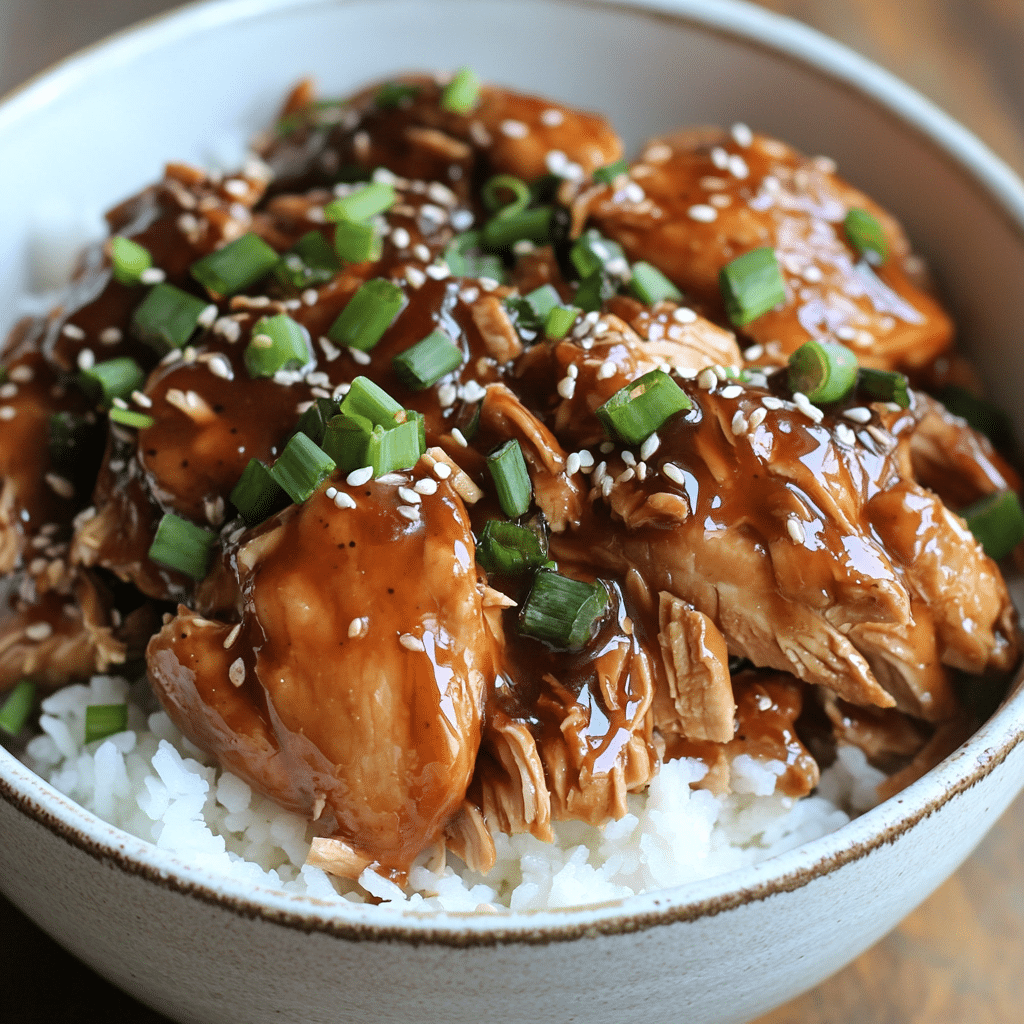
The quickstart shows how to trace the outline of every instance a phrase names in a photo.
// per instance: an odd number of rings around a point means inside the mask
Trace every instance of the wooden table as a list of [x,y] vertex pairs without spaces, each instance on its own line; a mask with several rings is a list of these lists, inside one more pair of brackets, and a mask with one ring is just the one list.
[[[1015,803],[961,870],[893,932],[851,965],[812,991],[762,1018],[756,1024],[1014,1024],[1024,1018],[1024,797]],[[1021,174],[1024,165],[1024,0],[762,0],[762,6],[800,19],[850,45],[911,83],[972,129]],[[4,901],[0,900],[0,946],[5,972],[0,1018],[27,1024],[44,1024],[102,1012],[107,1019],[142,1024],[167,1024],[164,1018],[131,1000],[77,962]],[[4,0],[0,5],[0,93],[7,90],[47,63],[131,21],[173,6],[160,0]]]

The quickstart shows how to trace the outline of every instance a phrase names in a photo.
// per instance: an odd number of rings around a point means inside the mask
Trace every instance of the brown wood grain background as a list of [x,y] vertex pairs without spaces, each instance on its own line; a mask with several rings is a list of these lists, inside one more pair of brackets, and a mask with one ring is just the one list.
[[[898,928],[850,966],[805,995],[760,1019],[757,1024],[1013,1024],[1024,1021],[1024,800],[1015,803],[964,866]],[[1024,0],[761,0],[761,6],[800,20],[836,38],[903,78],[971,129],[1019,173],[1024,173]],[[0,899],[0,956],[5,978],[0,995],[0,1020],[30,1024],[46,1024],[101,1015],[109,1021],[166,1024],[165,1019],[120,993],[68,955],[6,902]],[[0,94],[8,90],[51,62],[127,24],[176,5],[161,0],[0,0]]]

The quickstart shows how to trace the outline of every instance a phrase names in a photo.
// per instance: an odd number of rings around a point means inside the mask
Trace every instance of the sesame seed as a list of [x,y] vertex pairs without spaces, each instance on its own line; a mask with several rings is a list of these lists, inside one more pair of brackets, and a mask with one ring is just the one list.
[[452,468],[446,462],[436,462],[432,467],[432,471],[437,478],[441,480],[446,480],[452,475]]
[[747,432],[749,424],[742,410],[737,410],[731,422],[731,430],[734,435],[739,436]]
[[627,482],[635,477],[635,469],[632,467],[628,467],[613,481],[616,485]]
[[714,364],[711,368],[720,382],[727,380],[729,376],[724,367],[719,364]]
[[654,431],[642,444],[640,450],[640,455],[642,460],[646,461],[657,451],[660,446],[660,439],[658,434]]
[[222,356],[216,355],[207,360],[208,369],[216,376],[223,379],[232,379],[233,373],[230,364]]
[[458,445],[462,447],[468,447],[468,443],[464,435],[458,428],[453,428],[451,432],[451,436]]
[[620,194],[623,200],[631,203],[638,204],[642,203],[646,199],[646,195],[642,187],[637,182],[629,181],[622,189]]
[[70,481],[63,477],[51,472],[46,474],[44,479],[51,489],[60,497],[67,499],[74,497],[75,490]]
[[241,324],[237,321],[229,317],[221,317],[215,323],[213,328],[214,332],[222,336],[230,343],[234,343],[238,341],[241,335]]
[[746,179],[749,175],[749,169],[742,157],[737,154],[731,154],[728,159],[728,168],[730,173],[737,179]]
[[699,222],[708,223],[715,221],[718,215],[717,211],[713,206],[706,204],[695,204],[688,209],[688,216],[692,219]]
[[416,289],[420,288],[426,282],[426,276],[422,271],[415,267],[407,267],[405,270],[405,279],[409,285]]
[[63,326],[62,331],[63,335],[74,340],[83,340],[86,336],[85,331],[77,325],[68,323]]
[[425,647],[422,641],[418,638],[408,633],[402,633],[399,638],[400,644],[405,648],[411,651],[421,653],[425,652]]
[[564,119],[564,115],[559,109],[549,108],[541,112],[540,119],[545,126],[552,127],[557,127],[563,123]]
[[856,437],[852,429],[844,423],[838,423],[835,428],[835,434],[839,441],[846,445],[850,446],[855,445]]
[[26,636],[33,641],[42,641],[50,637],[53,633],[53,629],[50,623],[45,621],[32,622],[24,631]]
[[852,341],[856,335],[855,329],[847,325],[843,325],[835,329],[835,333],[838,338],[843,341]]
[[16,408],[11,406],[0,406],[0,420],[8,421],[14,418],[17,414]]
[[17,394],[19,389],[16,383],[9,381],[1,386],[0,387],[0,399],[9,399],[14,398]]
[[888,411],[894,413],[898,413],[902,411],[902,406],[895,402],[888,402],[884,404]]
[[648,163],[657,164],[663,163],[670,159],[672,155],[672,150],[667,144],[661,143],[657,143],[648,147],[643,154],[643,160]]
[[398,513],[407,519],[413,522],[419,522],[421,519],[420,509],[416,506],[404,505],[399,505],[397,509]]
[[707,391],[712,391],[718,383],[718,378],[713,369],[707,368],[698,375],[697,380],[698,387]]
[[740,122],[733,125],[730,132],[734,141],[740,146],[745,148],[750,146],[753,141],[753,134],[750,128],[745,124]]
[[638,481],[643,482],[646,478],[648,468],[646,462],[640,461],[636,467],[636,474]]
[[823,418],[823,412],[812,404],[805,394],[799,391],[793,392],[793,401],[798,410],[816,423],[820,423]]
[[615,450],[615,443],[609,440],[605,440],[599,446],[599,451],[603,454],[608,454]]
[[371,361],[371,357],[368,353],[356,348],[348,347],[349,356],[359,365],[369,365]]
[[743,353],[744,359],[748,361],[754,361],[762,357],[764,353],[764,347],[758,343],[747,348]]
[[399,496],[409,505],[419,505],[422,500],[421,496],[413,489],[406,486],[400,486],[398,489]]
[[565,472],[570,476],[572,476],[579,472],[581,467],[581,461],[578,453],[570,453],[566,460]]
[[884,448],[888,448],[891,442],[891,437],[887,435],[875,425],[871,424],[865,428],[869,435],[880,445]]
[[162,282],[166,279],[166,274],[161,268],[151,267],[142,271],[139,278],[140,282],[144,284],[157,284]]
[[720,393],[721,397],[727,399],[732,399],[738,397],[742,394],[744,389],[740,385],[732,384],[722,389]]
[[731,196],[720,193],[712,195],[709,199],[709,203],[717,209],[724,209],[730,206],[732,202]]
[[186,346],[182,353],[182,359],[187,364],[192,364],[196,362],[197,358],[197,352],[194,346]]
[[595,461],[593,454],[587,450],[581,450],[578,454],[579,456],[581,469],[586,470],[593,468]]
[[91,349],[86,348],[81,350],[77,356],[77,364],[80,369],[85,370],[91,369],[95,364],[95,355]]
[[484,276],[478,278],[479,287],[484,291],[490,292],[497,288],[499,283],[496,279]]
[[462,302],[468,305],[473,304],[479,297],[479,289],[472,286],[468,286],[461,289],[459,293],[459,297]]
[[766,409],[773,411],[777,411],[783,408],[785,403],[780,399],[775,396],[768,395],[762,397],[761,402]]
[[434,280],[443,280],[449,277],[450,273],[448,266],[443,262],[431,264],[424,269],[427,276]]
[[710,155],[712,162],[718,169],[723,170],[728,167],[728,163],[729,155],[726,150],[719,146],[715,146],[711,151]]
[[801,545],[805,543],[805,533],[801,522],[796,518],[791,516],[787,518],[787,531],[792,540],[796,543]]
[[506,119],[500,125],[500,132],[510,138],[522,139],[530,132],[528,126],[522,122],[511,119]]
[[697,319],[697,315],[695,311],[686,307],[679,307],[672,312],[672,317],[677,323],[684,324],[694,323]]
[[356,508],[356,502],[347,492],[339,491],[335,496],[333,500],[336,507],[340,509],[347,509]]
[[250,343],[253,348],[262,349],[270,349],[273,345],[273,339],[268,335],[260,333],[253,336]]
[[330,500],[334,499],[338,493],[338,489],[333,486],[329,486],[325,491],[325,496]]
[[316,304],[319,296],[317,290],[313,288],[306,288],[301,294],[301,299],[304,304],[308,306],[312,306]]
[[349,639],[356,639],[361,638],[367,634],[368,630],[368,621],[367,617],[356,617],[350,623],[347,631]]
[[801,275],[806,282],[813,283],[819,283],[823,278],[823,274],[819,267],[812,264],[804,268]]
[[450,219],[453,228],[458,231],[463,231],[469,228],[473,222],[473,215],[471,211],[462,209],[453,212]]
[[635,466],[636,462],[636,459],[632,452],[628,450],[624,450],[621,454],[623,462],[628,466]]
[[471,380],[462,385],[462,397],[464,401],[471,403],[480,402],[486,395],[486,389],[481,386],[478,382]]
[[596,376],[598,380],[604,380],[613,377],[617,371],[617,366],[613,361],[607,360],[600,365]]
[[565,377],[559,381],[556,390],[561,397],[566,400],[571,400],[575,393],[576,384],[575,380],[570,377]]
[[436,493],[437,489],[437,482],[429,478],[420,478],[414,485],[414,490],[418,493],[424,495],[432,495]]
[[318,339],[318,343],[325,357],[328,362],[334,361],[341,353],[341,349],[334,345],[329,339],[321,335]]
[[661,472],[670,480],[680,486],[684,486],[686,482],[685,477],[681,469],[675,464],[671,462],[665,462],[661,468]]
[[373,475],[373,466],[365,466],[350,472],[346,478],[346,483],[350,486],[356,487],[364,485],[372,479]]
[[112,406],[119,409],[124,410],[128,410],[128,403],[122,398],[116,395],[112,400]]
[[39,575],[45,571],[48,563],[46,559],[42,557],[37,557],[31,561],[28,567],[29,573],[34,576]]
[[437,396],[438,402],[441,408],[448,408],[454,404],[458,396],[458,388],[453,382],[445,382],[438,387],[437,392]]
[[122,340],[122,333],[120,329],[116,327],[108,327],[101,331],[99,335],[99,340],[102,345],[114,345],[118,343]]
[[231,664],[228,671],[229,681],[236,687],[240,687],[243,683],[245,679],[246,673],[245,665],[242,657],[238,657]]
[[614,479],[610,476],[604,476],[601,481],[601,491],[602,497],[606,498],[609,496],[614,485]]
[[420,243],[413,247],[413,255],[418,259],[424,262],[428,262],[431,259],[432,255],[429,247],[422,243]]
[[750,414],[749,421],[749,427],[752,429],[756,429],[765,420],[767,413],[765,409],[758,407]]
[[225,639],[223,643],[223,648],[226,650],[230,648],[237,639],[241,631],[242,625],[239,623],[234,626]]

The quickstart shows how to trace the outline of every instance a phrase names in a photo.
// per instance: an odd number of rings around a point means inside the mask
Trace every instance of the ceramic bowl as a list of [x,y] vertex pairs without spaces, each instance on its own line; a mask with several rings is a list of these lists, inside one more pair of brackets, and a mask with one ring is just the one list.
[[[371,907],[328,908],[311,899],[256,891],[217,879],[97,820],[32,775],[8,751],[0,751],[0,890],[98,972],[176,1021],[462,1021],[740,1022],[767,1011],[838,969],[883,935],[955,870],[1020,789],[1024,778],[1024,694],[1018,686],[994,717],[946,762],[896,797],[835,833],[772,861],[706,882],[577,911],[514,917],[383,917]],[[57,67],[0,106],[0,310],[26,287],[26,244],[40,209],[100,210],[158,176],[164,159],[208,160],[264,125],[293,81],[312,73],[329,95],[398,69],[474,67],[482,76],[606,113],[633,148],[648,135],[688,123],[747,123],[837,160],[842,174],[898,213],[937,273],[968,348],[998,401],[1020,420],[1024,365],[1019,346],[1019,282],[1024,279],[1024,188],[975,138],[884,72],[810,30],[740,3],[703,0],[604,3],[575,0],[229,0],[193,6],[120,36]]]

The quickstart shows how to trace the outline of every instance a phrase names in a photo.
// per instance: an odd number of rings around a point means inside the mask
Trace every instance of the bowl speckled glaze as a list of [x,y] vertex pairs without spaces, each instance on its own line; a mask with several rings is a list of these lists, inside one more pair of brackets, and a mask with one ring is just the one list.
[[[582,910],[514,917],[396,916],[363,906],[328,907],[310,899],[248,889],[220,880],[111,827],[74,805],[0,749],[0,890],[84,961],[134,995],[177,1021],[431,1021],[742,1022],[775,1006],[840,968],[884,934],[956,869],[1024,784],[1024,696],[1019,684],[991,720],[949,759],[907,790],[835,833],[769,862],[709,881]],[[57,67],[0,105],[0,309],[9,310],[26,284],[26,245],[39,211],[56,200],[72,211],[101,210],[157,177],[165,158],[204,162],[264,125],[293,81],[311,73],[329,95],[399,69],[474,67],[483,77],[605,113],[633,149],[648,135],[684,124],[746,122],[806,150],[835,157],[843,175],[897,213],[935,271],[959,325],[961,338],[1000,403],[1021,423],[1024,361],[1019,349],[1019,282],[1024,279],[1024,187],[971,135],[882,71],[806,28],[737,2],[702,0],[603,3],[580,0],[350,0],[229,0],[193,6],[120,36]]]

